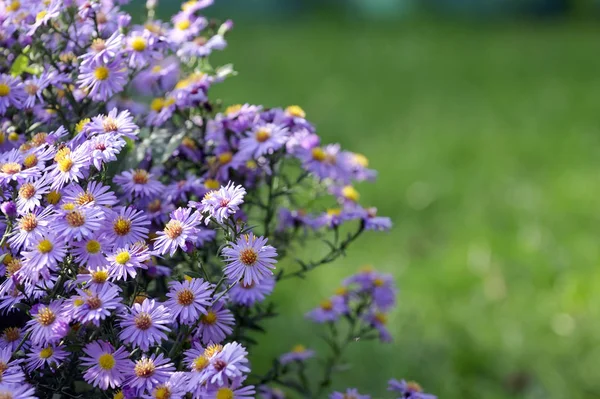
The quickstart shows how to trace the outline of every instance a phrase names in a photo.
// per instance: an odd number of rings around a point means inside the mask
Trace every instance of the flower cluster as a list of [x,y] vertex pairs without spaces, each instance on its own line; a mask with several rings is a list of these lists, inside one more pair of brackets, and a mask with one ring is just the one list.
[[[0,313],[8,326],[0,335],[0,397],[18,399],[59,396],[101,398],[234,398],[271,397],[282,373],[302,372],[304,362],[318,354],[301,346],[273,361],[274,369],[265,376],[251,373],[249,357],[256,342],[250,335],[263,330],[262,323],[275,315],[276,304],[268,298],[279,281],[304,275],[318,266],[334,261],[366,230],[389,230],[392,222],[360,204],[356,184],[376,177],[365,156],[323,143],[301,107],[271,108],[248,104],[225,106],[209,98],[210,87],[235,74],[231,66],[212,68],[207,56],[226,47],[225,35],[234,27],[231,21],[219,23],[200,14],[213,0],[189,0],[168,23],[155,19],[156,1],[147,1],[147,19],[138,25],[120,6],[127,0],[0,0],[0,231]],[[349,278],[340,292],[308,315],[317,322],[336,323],[343,315],[354,322],[361,336],[378,333],[384,342],[392,339],[385,326],[385,315],[395,303],[396,291],[392,277],[368,271]],[[325,241],[329,250],[325,257],[277,269],[278,260],[312,239]],[[393,388],[404,398],[424,398],[412,384],[394,382]],[[308,384],[289,383],[283,390],[311,394]],[[325,371],[329,379],[334,366],[329,359]],[[361,397],[354,391],[336,396]]]

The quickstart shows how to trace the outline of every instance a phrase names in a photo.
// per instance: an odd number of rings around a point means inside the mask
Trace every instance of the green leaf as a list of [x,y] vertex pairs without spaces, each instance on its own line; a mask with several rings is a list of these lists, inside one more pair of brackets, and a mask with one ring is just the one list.
[[22,74],[23,72],[27,71],[29,64],[29,58],[22,54],[18,56],[17,57],[13,63],[10,70],[10,74],[13,76],[18,76]]

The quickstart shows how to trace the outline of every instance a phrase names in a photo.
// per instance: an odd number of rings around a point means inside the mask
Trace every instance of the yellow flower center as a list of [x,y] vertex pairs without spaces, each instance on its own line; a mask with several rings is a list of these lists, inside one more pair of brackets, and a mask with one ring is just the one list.
[[235,104],[237,105],[232,105],[226,108],[225,113],[225,115],[230,115],[234,113],[238,112],[241,110],[242,106],[241,104]]
[[94,72],[94,76],[96,80],[103,81],[109,78],[110,72],[110,70],[106,67],[104,66],[100,66],[96,68]]
[[233,154],[230,152],[225,152],[219,155],[218,154],[218,159],[219,163],[223,165],[226,164],[230,163],[233,157]]
[[122,251],[116,255],[115,260],[118,263],[122,265],[126,264],[131,258],[130,254],[126,251]]
[[201,322],[204,324],[211,325],[216,323],[217,319],[217,315],[213,311],[209,311],[206,315],[202,315],[201,318]]
[[86,243],[86,251],[91,254],[95,254],[101,251],[101,244],[96,240],[92,240],[94,239],[90,240]]
[[346,287],[340,287],[335,290],[335,294],[341,296],[345,295],[349,292],[348,291]]
[[62,204],[62,209],[68,211],[73,211],[75,208],[75,204],[71,202],[67,203],[66,202],[63,206]]
[[125,399],[125,397],[122,391],[119,390],[119,391],[114,394],[113,399]]
[[8,139],[11,141],[17,141],[19,138],[19,134],[15,132],[11,132],[10,134],[9,132]]
[[105,370],[112,370],[115,366],[116,363],[115,359],[113,355],[108,353],[103,353],[98,359],[98,363],[101,368]]
[[304,110],[300,107],[296,105],[291,105],[286,108],[286,113],[294,117],[305,118],[306,115]]
[[30,183],[24,183],[19,190],[19,196],[24,199],[27,200],[34,196],[34,195],[36,191],[34,185]]
[[324,151],[324,150],[319,147],[314,147],[316,148],[312,149],[312,156],[313,160],[320,162],[323,162],[326,158],[327,157],[325,152]]
[[34,166],[38,163],[38,159],[36,155],[35,154],[31,154],[24,158],[23,165],[24,165],[26,169]]
[[91,122],[90,118],[86,118],[81,120],[76,124],[76,125],[75,129],[78,134],[82,132],[86,125]]
[[196,371],[201,371],[207,367],[209,363],[209,360],[204,356],[202,355],[197,357],[194,361],[193,365],[193,369]]
[[154,98],[150,104],[150,108],[154,111],[156,112],[160,112],[164,106],[165,104],[165,102],[163,98]]
[[216,180],[212,179],[206,179],[204,183],[205,188],[209,189],[210,190],[216,190],[220,187],[220,183]]
[[189,20],[186,19],[181,21],[176,24],[177,29],[182,30],[182,31],[187,29],[190,27],[191,23]]
[[82,206],[80,205],[85,205],[91,203],[95,200],[95,197],[90,193],[86,191],[78,195],[75,201],[76,204]]
[[164,229],[164,233],[171,239],[175,239],[180,236],[183,232],[183,226],[180,221],[176,220],[170,220],[166,225]]
[[13,12],[19,10],[19,9],[21,6],[20,2],[18,0],[14,0],[16,1],[12,1],[7,7],[6,10],[9,12]]
[[34,230],[38,225],[37,220],[35,215],[31,213],[30,213],[26,215],[20,220],[20,228],[26,232],[30,232]]
[[112,118],[108,117],[102,122],[102,124],[104,132],[108,133],[110,132],[114,132],[118,131],[118,125],[116,120]]
[[22,170],[22,166],[19,164],[14,162],[10,162],[2,165],[0,169],[3,173],[10,175],[14,175]]
[[47,327],[48,326],[52,324],[56,319],[56,315],[55,314],[52,310],[47,307],[44,308],[38,312],[37,317],[38,322],[43,326]]
[[47,15],[47,11],[45,10],[43,10],[39,12],[36,16],[36,21],[40,21],[41,20]]
[[204,355],[205,357],[210,359],[211,358],[215,355],[221,352],[223,348],[223,346],[219,344],[212,344],[208,346],[207,346],[204,351]]
[[149,179],[149,174],[146,170],[140,169],[135,169],[133,173],[132,178],[135,184],[144,184],[148,183]]
[[260,129],[255,133],[255,137],[257,141],[262,143],[263,142],[267,141],[270,138],[271,134],[269,130],[265,129]]
[[74,164],[70,156],[65,156],[67,157],[61,158],[58,162],[58,167],[61,172],[65,173],[69,171],[70,171]]
[[106,279],[107,281],[109,275],[108,271],[104,270],[99,270],[91,273],[92,279],[93,282],[101,284],[102,283],[106,282]]
[[342,188],[342,196],[346,199],[355,202],[359,199],[360,195],[356,189],[352,186],[349,185]]
[[328,311],[333,309],[333,305],[331,301],[329,300],[325,300],[321,302],[320,306],[323,310],[327,310]]
[[77,211],[72,211],[65,216],[65,218],[68,224],[72,227],[79,227],[85,224],[85,218],[84,216],[81,212]]
[[137,328],[141,330],[145,330],[149,329],[152,325],[152,320],[149,314],[145,312],[140,312],[134,319],[135,324]]
[[194,301],[195,297],[194,293],[190,290],[186,288],[178,292],[177,297],[177,303],[183,306],[187,306],[191,305]]
[[57,204],[60,200],[61,198],[61,194],[57,191],[52,191],[47,194],[47,199],[48,203],[53,205]]
[[48,253],[53,250],[53,245],[48,239],[44,239],[39,242],[37,246],[39,252],[44,253],[42,254]]
[[132,49],[137,52],[145,51],[146,47],[146,41],[144,38],[137,36],[132,39],[130,44],[131,44]]
[[131,221],[127,219],[125,219],[119,216],[113,225],[113,230],[116,234],[120,236],[124,236],[128,234],[130,232],[131,228]]
[[85,303],[85,302],[82,298],[79,298],[75,299],[73,303],[74,303],[74,306],[79,307],[84,305]]
[[258,253],[252,248],[247,248],[240,251],[239,260],[246,266],[253,266],[256,262],[258,259]]
[[153,391],[153,397],[156,399],[170,399],[171,397],[171,392],[169,388],[165,386],[163,386],[158,388]]
[[147,358],[143,358],[138,360],[135,366],[134,371],[137,376],[141,378],[147,378],[151,377],[154,373],[156,368],[152,360]]
[[337,208],[327,209],[327,214],[330,216],[339,216],[341,213],[341,209]]
[[387,322],[387,315],[384,314],[384,313],[377,312],[374,316],[375,320],[381,324],[386,324]]
[[292,352],[297,353],[302,353],[306,351],[306,348],[302,345],[298,344],[300,345],[297,345],[292,348]]
[[384,280],[383,280],[379,278],[375,278],[373,282],[374,286],[379,287],[383,286],[385,284]]
[[161,65],[156,65],[152,67],[151,72],[154,73],[160,73],[162,70],[163,69]]
[[217,391],[216,395],[216,399],[234,399],[234,392],[229,388],[221,388]]
[[368,158],[361,154],[354,154],[354,159],[356,163],[363,167],[367,167],[369,163]]
[[414,392],[422,392],[422,387],[417,382],[413,381],[410,381],[406,383],[408,389],[413,391]]
[[39,357],[43,359],[46,359],[52,356],[53,354],[53,350],[51,347],[47,347],[43,349],[42,349],[39,354]]

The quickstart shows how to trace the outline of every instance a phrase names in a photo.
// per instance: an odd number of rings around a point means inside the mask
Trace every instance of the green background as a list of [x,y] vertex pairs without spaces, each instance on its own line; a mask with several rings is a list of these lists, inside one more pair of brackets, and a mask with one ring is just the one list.
[[273,297],[281,306],[281,316],[267,324],[269,332],[251,354],[255,370],[264,371],[271,359],[298,343],[320,349],[319,327],[305,320],[304,314],[332,292],[342,279],[368,263],[395,276],[401,289],[398,307],[388,324],[396,341],[389,345],[361,341],[351,345],[348,356],[353,368],[336,375],[333,388],[356,387],[376,398],[386,397],[386,381],[391,377],[413,379],[441,398],[600,398],[599,344],[600,282],[598,259],[600,172],[600,28],[591,22],[575,22],[562,19],[515,21],[368,20],[336,14],[319,15],[304,14],[286,19],[246,18],[242,15],[228,39],[230,46],[212,59],[214,65],[232,62],[239,73],[210,93],[229,104],[246,102],[274,106],[301,105],[325,142],[338,142],[348,149],[365,154],[381,175],[376,183],[358,185],[364,204],[376,206],[396,224],[389,234],[369,233],[352,247],[345,258],[313,272],[308,279],[282,282]]

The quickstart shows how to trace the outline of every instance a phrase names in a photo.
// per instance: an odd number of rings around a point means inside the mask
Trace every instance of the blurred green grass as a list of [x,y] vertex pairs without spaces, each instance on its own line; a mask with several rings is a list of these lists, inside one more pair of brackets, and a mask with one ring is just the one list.
[[253,354],[254,367],[263,371],[271,358],[299,343],[318,348],[317,327],[304,320],[303,314],[336,288],[340,280],[366,263],[395,275],[401,288],[400,303],[389,324],[396,341],[390,345],[359,341],[351,347],[348,357],[354,368],[337,375],[333,388],[355,386],[376,398],[385,397],[386,380],[392,377],[414,379],[441,398],[600,398],[599,344],[600,282],[598,236],[600,181],[600,86],[599,27],[555,21],[551,23],[499,23],[468,26],[433,23],[385,23],[304,18],[294,22],[239,21],[229,39],[230,47],[213,59],[214,64],[233,62],[239,74],[212,92],[229,103],[248,102],[269,106],[301,104],[325,141],[341,143],[345,148],[365,154],[380,173],[378,183],[358,186],[364,202],[391,216],[396,226],[390,234],[368,234],[349,251],[346,258],[316,271],[305,281],[287,281],[277,286],[275,299],[281,303],[282,316],[268,324],[269,331]]

